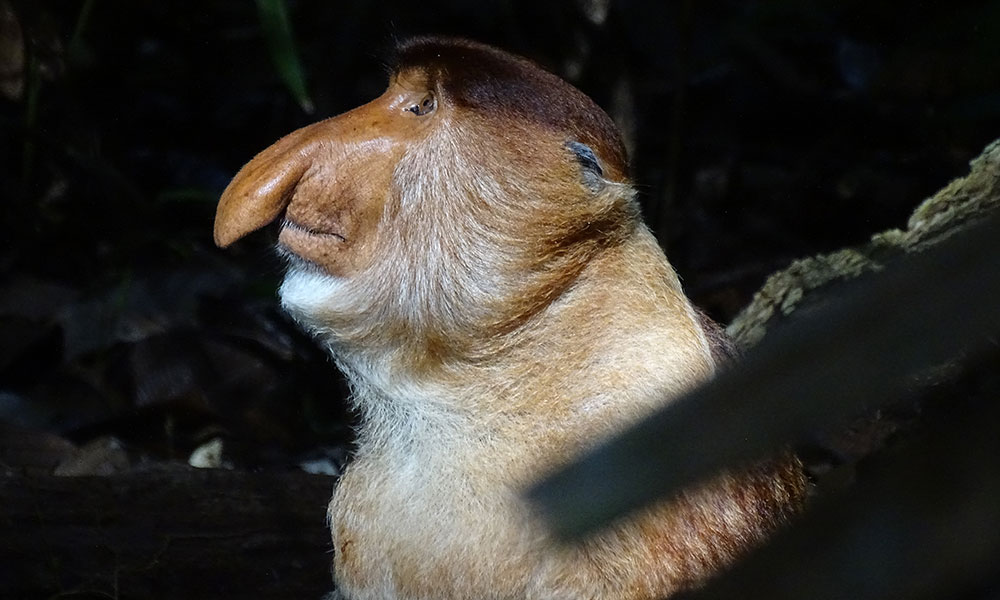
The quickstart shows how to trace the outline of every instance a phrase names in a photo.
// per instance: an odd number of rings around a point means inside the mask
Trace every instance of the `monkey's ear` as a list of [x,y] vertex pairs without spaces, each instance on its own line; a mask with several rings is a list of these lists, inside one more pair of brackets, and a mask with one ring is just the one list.
[[581,174],[584,184],[593,191],[598,191],[604,186],[605,182],[603,175],[604,173],[599,160],[593,150],[586,144],[576,141],[568,141],[565,146],[574,154],[576,160],[581,168]]

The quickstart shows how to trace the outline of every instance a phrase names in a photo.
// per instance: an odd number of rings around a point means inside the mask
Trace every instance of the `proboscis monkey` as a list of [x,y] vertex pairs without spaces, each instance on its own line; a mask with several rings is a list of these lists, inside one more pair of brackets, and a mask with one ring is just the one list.
[[400,44],[387,91],[366,105],[288,134],[244,166],[222,195],[215,223],[215,241],[223,247],[274,221],[280,221],[279,250],[289,261],[280,295],[284,308],[329,350],[352,384],[354,405],[360,414],[356,456],[337,486],[329,510],[335,554],[334,573],[339,594],[348,599],[653,599],[690,587],[760,540],[797,508],[804,494],[804,478],[791,458],[730,474],[648,509],[576,547],[557,546],[526,509],[519,494],[528,484],[603,437],[648,414],[714,373],[713,343],[660,248],[640,218],[620,136],[609,117],[580,91],[528,61],[484,45],[455,39],[419,38]]

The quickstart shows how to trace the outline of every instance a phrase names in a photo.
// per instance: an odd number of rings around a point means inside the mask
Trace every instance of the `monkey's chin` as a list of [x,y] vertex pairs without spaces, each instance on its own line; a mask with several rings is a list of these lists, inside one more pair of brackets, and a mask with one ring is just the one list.
[[347,293],[347,283],[344,278],[331,275],[316,265],[294,255],[290,255],[288,268],[284,279],[278,291],[283,309],[308,330],[315,334],[320,333],[328,327],[323,317],[344,310]]

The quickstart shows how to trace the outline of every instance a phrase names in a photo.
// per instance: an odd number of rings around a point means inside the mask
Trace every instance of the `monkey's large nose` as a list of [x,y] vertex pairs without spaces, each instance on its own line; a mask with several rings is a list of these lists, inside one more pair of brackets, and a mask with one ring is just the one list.
[[223,192],[217,209],[214,227],[214,240],[218,246],[225,247],[252,232],[263,227],[277,219],[290,202],[296,185],[312,162],[312,152],[308,152],[308,130],[315,126],[311,126],[291,133],[260,153],[240,170]]
[[[217,245],[224,247],[276,220],[287,208],[291,214],[298,206],[299,213],[322,217],[313,225],[323,225],[340,215],[366,215],[377,207],[367,206],[373,199],[384,198],[393,168],[407,143],[419,138],[424,127],[411,109],[427,96],[426,90],[408,87],[392,82],[384,94],[368,103],[340,115],[294,131],[260,153],[241,169],[223,192],[217,210],[213,236]],[[318,227],[326,233],[343,234],[343,231],[328,231],[323,227]],[[310,229],[310,223],[298,223]]]
[[338,163],[337,156],[343,155],[336,149],[356,143],[364,137],[381,134],[379,124],[384,121],[385,104],[383,96],[367,104],[335,117],[321,121],[292,132],[258,154],[240,170],[223,192],[217,209],[214,227],[214,239],[218,246],[225,247],[276,220],[291,203],[300,182],[310,168],[314,167],[328,173],[335,173],[351,166]]

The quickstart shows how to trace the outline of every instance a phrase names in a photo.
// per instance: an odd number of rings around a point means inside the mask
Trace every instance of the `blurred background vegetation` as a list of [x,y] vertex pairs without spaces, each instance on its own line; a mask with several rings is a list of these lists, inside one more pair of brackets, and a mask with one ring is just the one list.
[[94,441],[116,439],[114,458],[101,454],[99,472],[159,461],[185,461],[211,440],[226,440],[223,463],[239,467],[280,468],[302,465],[335,474],[349,450],[351,436],[342,383],[329,361],[278,312],[275,295],[282,268],[262,233],[223,253],[210,240],[215,202],[231,176],[253,155],[293,129],[359,105],[381,93],[385,82],[384,59],[395,38],[438,32],[474,38],[529,56],[583,89],[610,113],[624,132],[643,209],[695,302],[725,324],[745,305],[767,276],[795,258],[862,242],[873,232],[901,225],[918,202],[967,170],[967,164],[1000,130],[1000,2],[712,1],[599,0],[464,2],[225,0],[185,3],[108,0],[0,0],[0,439],[31,431],[50,436],[19,453],[12,443],[3,444],[2,465],[51,472]]

